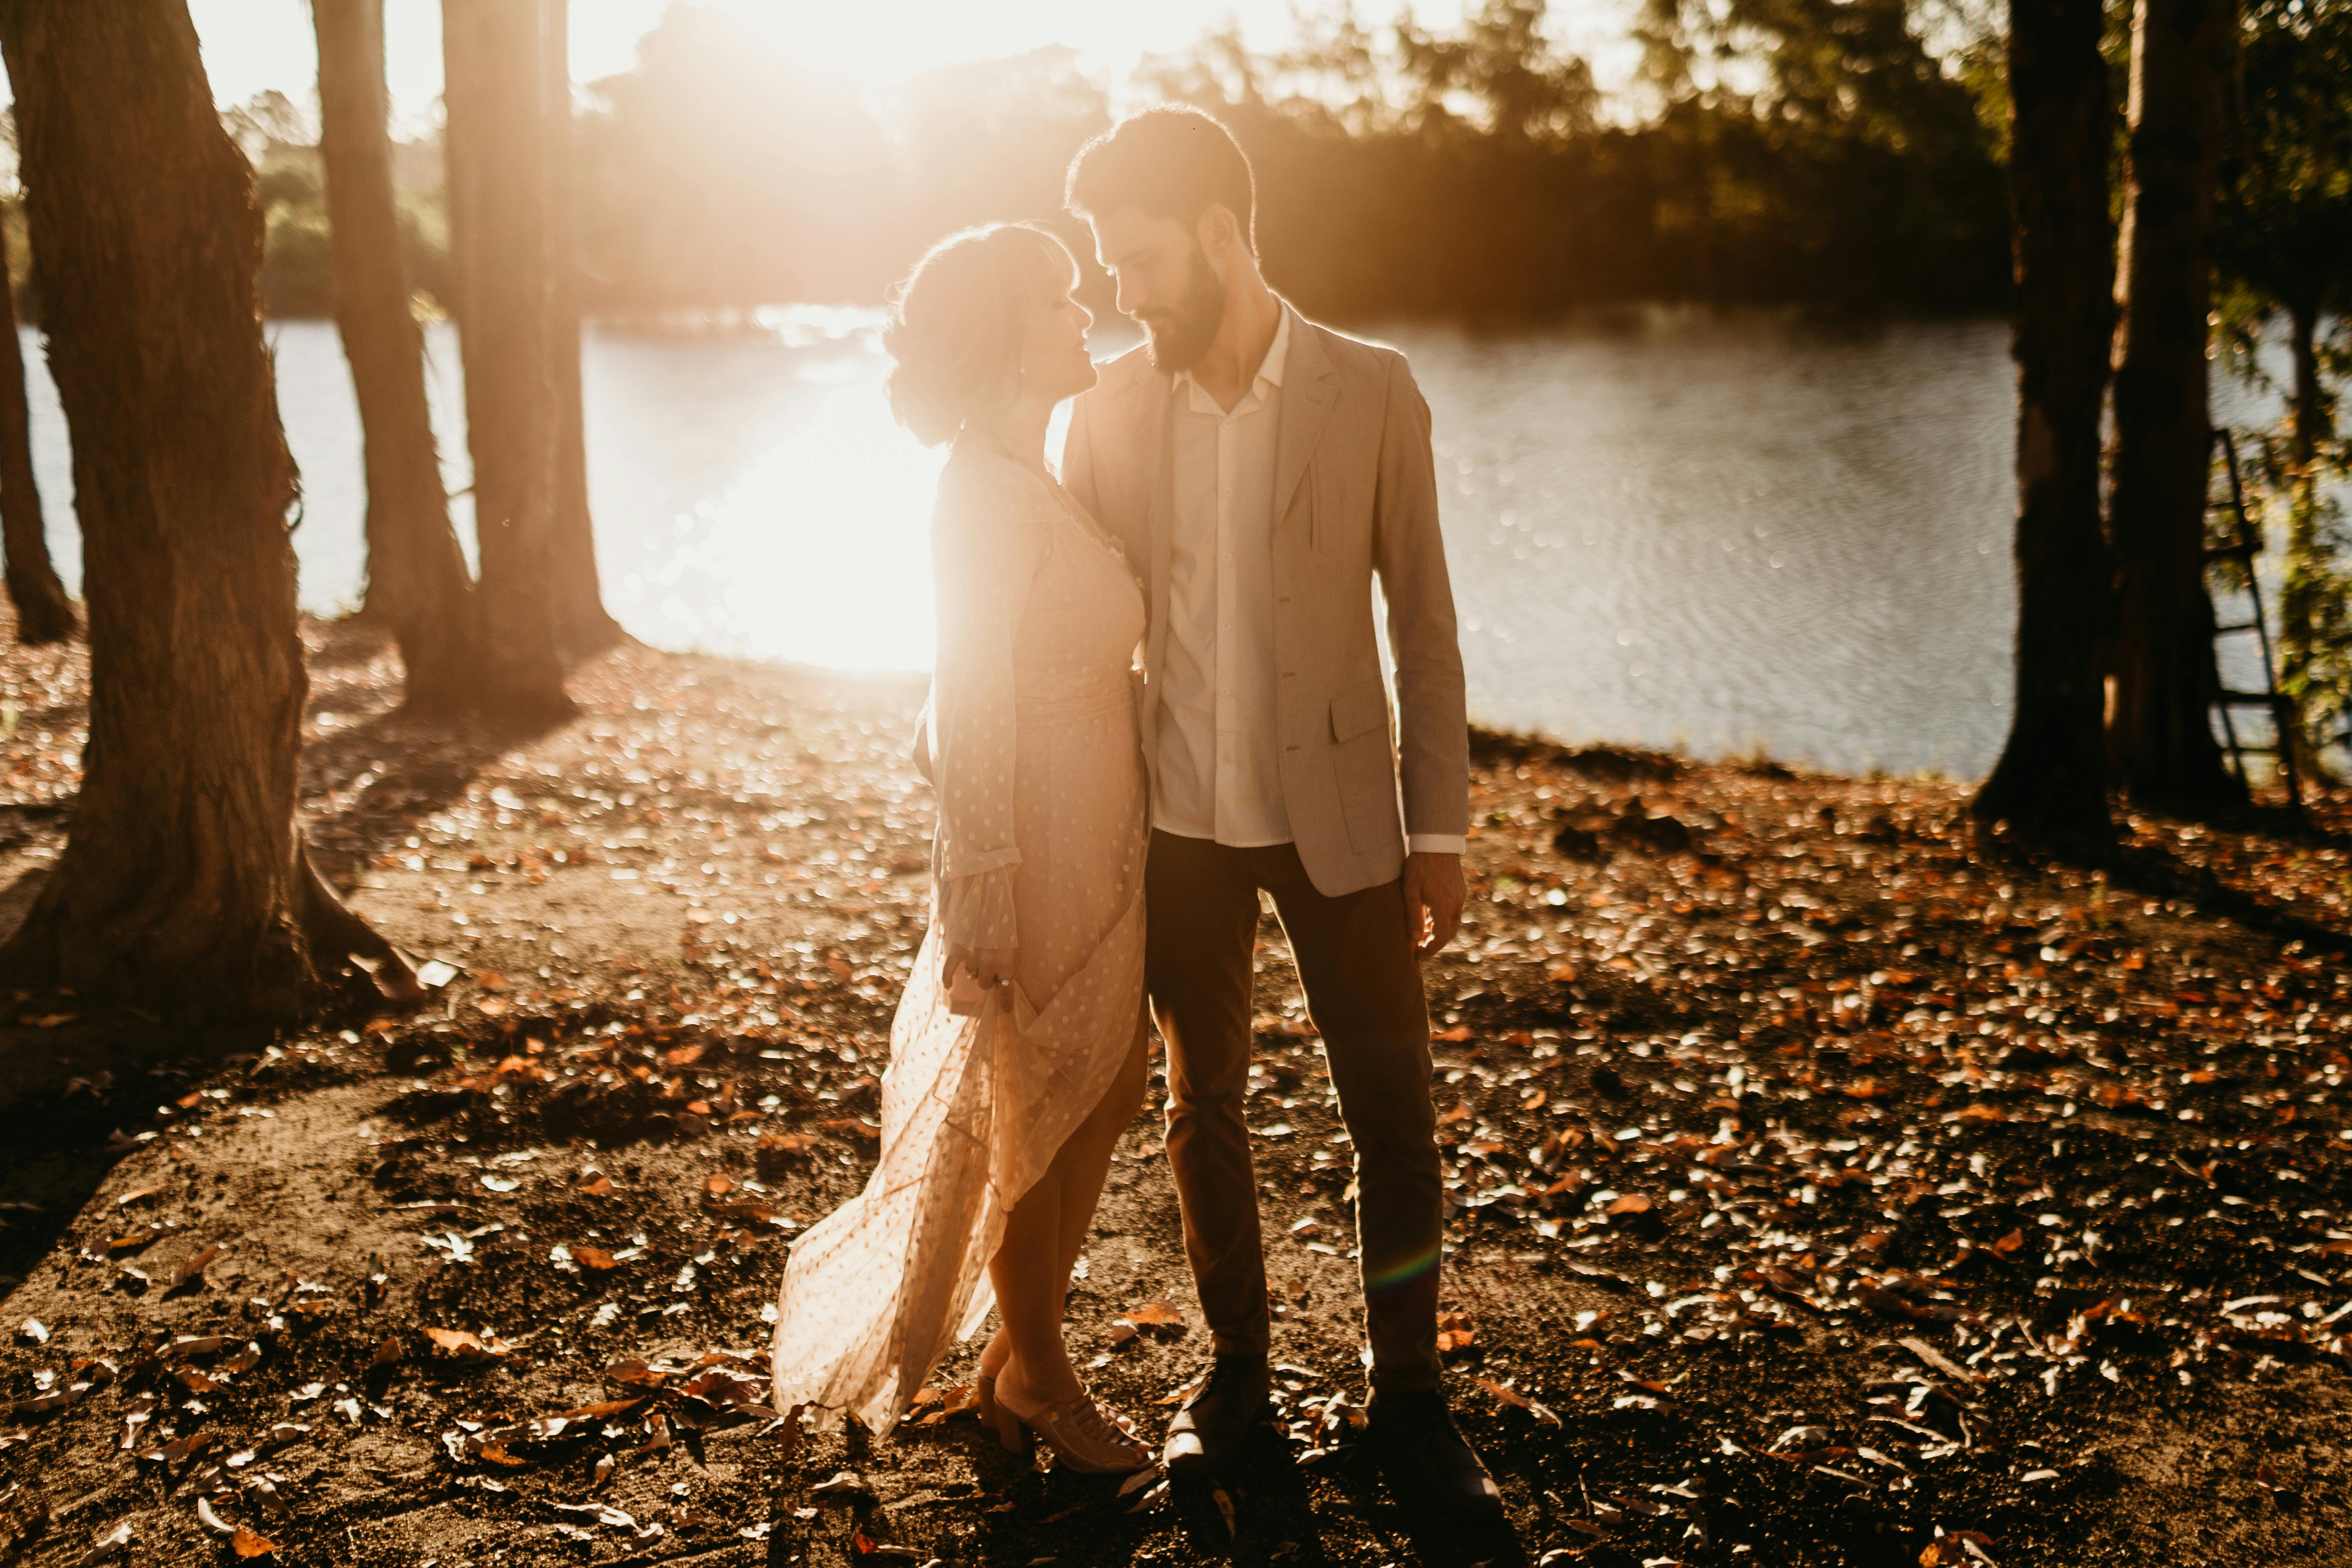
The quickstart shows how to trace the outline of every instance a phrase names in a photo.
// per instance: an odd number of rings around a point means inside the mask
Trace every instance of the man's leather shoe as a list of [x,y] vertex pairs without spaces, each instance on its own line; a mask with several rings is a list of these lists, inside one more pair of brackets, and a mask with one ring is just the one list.
[[1499,1489],[1473,1448],[1456,1428],[1441,1392],[1432,1391],[1375,1392],[1367,1407],[1366,1436],[1394,1491],[1460,1521],[1496,1521],[1505,1518]]
[[1162,1460],[1171,1476],[1214,1475],[1228,1469],[1237,1457],[1248,1431],[1266,1407],[1270,1374],[1265,1361],[1245,1356],[1218,1355],[1205,1384],[1189,1398],[1171,1422]]

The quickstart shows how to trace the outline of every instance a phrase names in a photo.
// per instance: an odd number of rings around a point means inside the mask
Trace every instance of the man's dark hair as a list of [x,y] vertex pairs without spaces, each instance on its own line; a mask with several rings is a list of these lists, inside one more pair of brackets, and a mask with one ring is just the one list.
[[1139,111],[1086,142],[1072,162],[1066,180],[1066,205],[1083,217],[1132,207],[1151,216],[1177,220],[1192,229],[1210,205],[1223,205],[1234,215],[1245,242],[1255,255],[1255,181],[1249,161],[1224,124],[1201,110],[1180,104],[1161,104]]

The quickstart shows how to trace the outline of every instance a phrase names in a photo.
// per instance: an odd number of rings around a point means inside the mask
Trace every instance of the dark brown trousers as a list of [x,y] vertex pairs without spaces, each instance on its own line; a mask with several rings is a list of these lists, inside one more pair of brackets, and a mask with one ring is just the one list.
[[1252,1043],[1253,960],[1261,888],[1271,894],[1296,961],[1355,1152],[1360,1270],[1375,1389],[1431,1389],[1440,1382],[1434,1328],[1442,1239],[1441,1169],[1434,1136],[1428,1014],[1398,881],[1332,899],[1316,891],[1292,845],[1242,849],[1154,830],[1148,861],[1148,981],[1153,1011],[1168,1047],[1167,1149],[1178,1189],[1187,1252],[1217,1352],[1267,1356],[1271,1323],[1258,1207],[1244,1113]]

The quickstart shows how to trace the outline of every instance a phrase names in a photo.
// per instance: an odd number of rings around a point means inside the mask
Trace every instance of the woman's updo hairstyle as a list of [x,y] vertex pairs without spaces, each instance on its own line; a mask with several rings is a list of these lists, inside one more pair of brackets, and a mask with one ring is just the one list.
[[1003,407],[1018,393],[1019,359],[1027,318],[1076,280],[1076,263],[1059,238],[1030,224],[997,224],[955,233],[933,245],[894,291],[882,344],[895,363],[885,384],[895,417],[926,446],[951,441],[973,416]]

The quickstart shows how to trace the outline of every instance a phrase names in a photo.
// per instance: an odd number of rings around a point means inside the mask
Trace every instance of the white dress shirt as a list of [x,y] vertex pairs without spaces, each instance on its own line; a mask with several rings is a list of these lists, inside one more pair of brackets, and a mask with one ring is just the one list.
[[1171,546],[1164,679],[1157,721],[1155,826],[1169,832],[1236,847],[1276,846],[1292,840],[1278,772],[1270,537],[1280,393],[1292,327],[1287,307],[1251,385],[1231,410],[1223,409],[1187,371],[1174,384],[1174,527]]
[[[1174,510],[1162,690],[1153,740],[1154,826],[1163,831],[1242,848],[1292,842],[1278,764],[1272,555],[1275,464],[1282,389],[1295,316],[1285,304],[1274,339],[1247,391],[1228,411],[1185,371],[1174,381]],[[1458,836],[1411,835],[1411,850],[1461,853],[1465,845]]]

